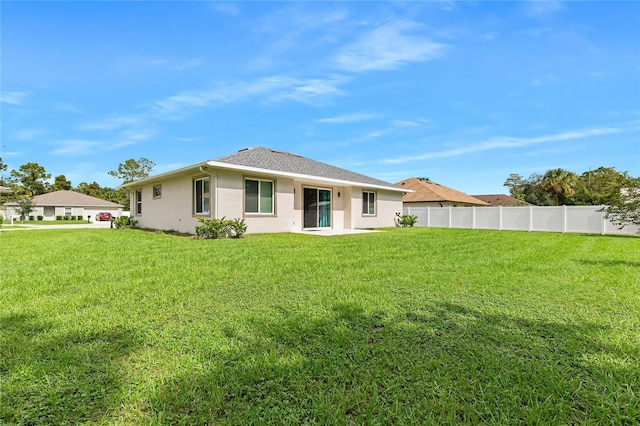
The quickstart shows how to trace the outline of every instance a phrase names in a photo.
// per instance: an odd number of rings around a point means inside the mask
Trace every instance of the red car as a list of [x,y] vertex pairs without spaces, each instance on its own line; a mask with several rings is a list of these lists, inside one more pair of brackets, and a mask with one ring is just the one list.
[[98,214],[97,215],[96,220],[99,221],[110,221],[112,217],[111,213],[106,212],[102,212]]

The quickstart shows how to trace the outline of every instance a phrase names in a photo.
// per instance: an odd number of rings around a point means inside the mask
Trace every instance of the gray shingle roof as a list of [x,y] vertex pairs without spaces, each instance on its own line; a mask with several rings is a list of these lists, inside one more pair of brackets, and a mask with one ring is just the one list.
[[[123,207],[116,203],[108,201],[73,191],[65,190],[61,190],[32,197],[35,206],[55,206],[78,207],[107,207],[112,208]],[[7,203],[9,205],[16,203]]]
[[242,150],[234,154],[218,158],[212,161],[262,169],[283,172],[308,175],[316,177],[340,180],[367,185],[374,185],[398,189],[398,187],[390,183],[314,160],[290,153],[275,150],[263,147],[255,147]]

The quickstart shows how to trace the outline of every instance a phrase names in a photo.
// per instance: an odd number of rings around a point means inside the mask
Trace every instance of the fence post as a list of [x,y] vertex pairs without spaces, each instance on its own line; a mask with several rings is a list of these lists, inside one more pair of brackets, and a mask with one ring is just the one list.
[[475,206],[472,206],[472,229],[475,229],[476,227],[476,213]]
[[448,208],[448,228],[451,228],[452,226],[452,208],[450,205]]
[[531,205],[529,205],[529,232],[532,232],[533,230],[533,206]]
[[503,213],[502,208],[504,208],[500,205],[498,206],[499,212],[499,219],[498,230],[502,230],[503,228]]
[[567,206],[565,205],[563,205],[562,214],[563,212],[562,222],[563,220],[562,227],[562,232],[565,233],[567,232]]
[[606,233],[606,221],[605,214],[603,210],[605,206],[603,205],[601,205],[600,213],[601,221],[601,235],[605,235]]
[[429,229],[430,225],[430,206],[427,206],[427,226]]

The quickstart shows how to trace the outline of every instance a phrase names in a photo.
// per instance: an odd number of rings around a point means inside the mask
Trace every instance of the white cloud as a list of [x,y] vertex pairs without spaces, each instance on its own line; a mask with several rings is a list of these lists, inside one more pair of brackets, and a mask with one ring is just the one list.
[[2,92],[0,95],[0,103],[5,103],[11,105],[21,106],[26,98],[32,94],[28,92]]
[[541,0],[534,0],[528,2],[526,8],[526,12],[529,17],[536,18],[545,17],[550,15],[554,15],[561,12],[565,10],[565,7],[561,1]]
[[250,82],[220,83],[211,89],[183,92],[152,103],[151,108],[155,116],[175,119],[180,118],[194,108],[206,107],[211,104],[223,104],[241,102],[256,98],[265,100],[269,102],[279,102],[287,100],[308,104],[317,102],[343,93],[339,87],[346,79],[342,77],[337,77],[322,79],[300,79],[284,76],[273,76]]
[[59,146],[59,148],[52,151],[52,154],[57,155],[76,155],[87,154],[93,152],[102,145],[102,143],[95,141],[76,139],[72,139],[68,140],[65,140],[53,142],[53,144]]
[[554,82],[558,81],[558,78],[554,75],[548,73],[544,75],[536,78],[531,81],[530,84],[534,86],[542,86],[554,83]]
[[346,114],[344,115],[325,118],[315,120],[315,122],[320,123],[335,124],[350,123],[355,122],[368,121],[374,119],[379,116],[375,114],[363,113],[354,113],[352,114]]
[[341,69],[353,72],[396,69],[408,63],[427,61],[443,54],[446,45],[434,42],[423,36],[406,34],[419,28],[419,24],[401,21],[395,21],[380,26],[371,32],[360,37],[356,42],[341,49],[334,59],[336,65]]
[[19,141],[31,141],[47,133],[46,131],[39,129],[21,129],[13,132],[12,139]]
[[530,138],[510,137],[506,136],[502,137],[495,137],[470,145],[464,146],[457,148],[408,156],[398,157],[380,161],[387,164],[399,164],[430,159],[439,158],[455,157],[472,153],[498,149],[506,149],[546,143],[559,142],[583,139],[587,138],[631,131],[638,131],[638,126],[632,126],[627,128],[601,127],[597,127],[564,132]]
[[240,14],[240,10],[237,4],[229,2],[215,2],[212,6],[213,10],[228,15],[232,16],[236,16]]
[[87,131],[96,130],[103,131],[114,130],[134,125],[140,124],[142,121],[142,117],[135,115],[123,115],[90,122],[82,124],[79,129]]

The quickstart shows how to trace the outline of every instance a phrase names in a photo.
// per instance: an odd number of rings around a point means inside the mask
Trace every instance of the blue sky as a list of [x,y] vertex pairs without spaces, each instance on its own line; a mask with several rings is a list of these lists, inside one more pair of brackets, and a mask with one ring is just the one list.
[[121,183],[106,173],[128,158],[145,157],[157,163],[157,173],[233,153],[245,147],[264,146],[291,152],[391,182],[421,176],[470,194],[508,193],[503,184],[511,172],[527,176],[560,167],[579,173],[604,165],[640,177],[640,2],[457,2],[453,1],[403,2],[1,2],[1,156],[11,171],[28,162],[41,163],[52,176],[63,174],[76,185],[84,181],[114,187]]

